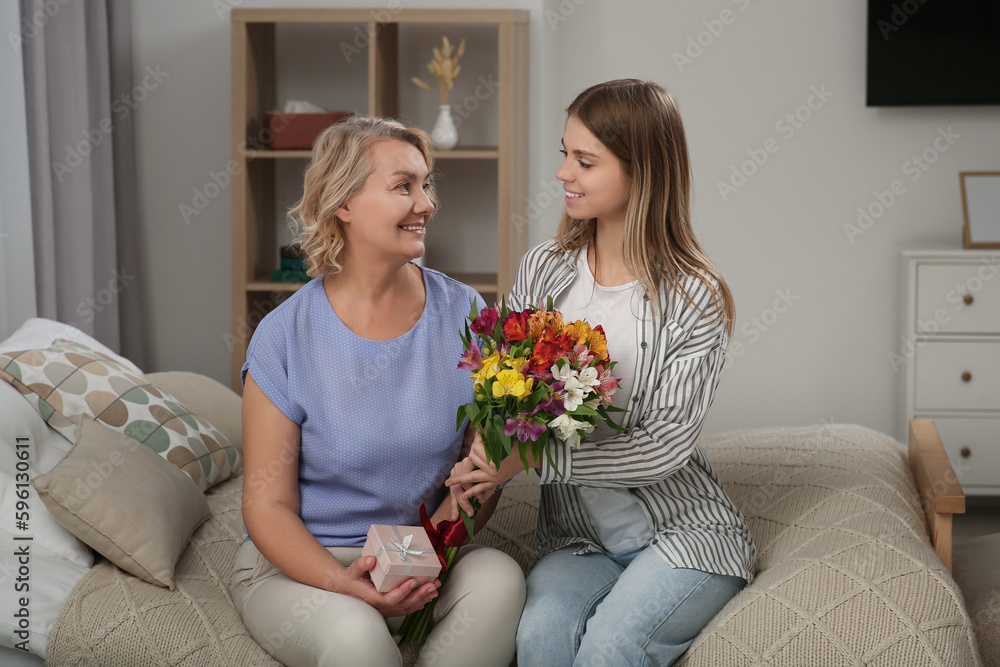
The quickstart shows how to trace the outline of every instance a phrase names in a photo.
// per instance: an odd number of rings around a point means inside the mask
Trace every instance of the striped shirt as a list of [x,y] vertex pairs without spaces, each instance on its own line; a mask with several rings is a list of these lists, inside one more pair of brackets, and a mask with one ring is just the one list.
[[[597,442],[585,440],[575,449],[555,438],[549,440],[554,467],[546,460],[541,470],[542,491],[536,558],[568,545],[578,545],[577,553],[604,552],[599,537],[580,498],[590,487],[627,489],[643,509],[653,533],[651,546],[672,566],[753,579],[757,550],[743,516],[726,494],[702,447],[696,444],[723,368],[728,337],[726,322],[718,321],[711,293],[700,279],[687,275],[680,283],[698,309],[667,285],[661,291],[657,311],[652,311],[646,294],[638,318],[636,375],[622,425],[628,430]],[[551,240],[528,251],[522,261],[509,299],[513,309],[542,305],[546,296],[557,297],[575,278],[578,251],[563,252]]]

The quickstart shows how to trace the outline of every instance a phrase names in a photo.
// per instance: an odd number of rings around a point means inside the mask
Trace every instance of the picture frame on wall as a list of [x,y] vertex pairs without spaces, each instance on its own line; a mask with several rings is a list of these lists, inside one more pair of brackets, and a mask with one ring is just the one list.
[[974,172],[960,172],[960,178],[964,220],[963,243],[965,248],[1000,248],[1000,171],[987,172],[983,171]]

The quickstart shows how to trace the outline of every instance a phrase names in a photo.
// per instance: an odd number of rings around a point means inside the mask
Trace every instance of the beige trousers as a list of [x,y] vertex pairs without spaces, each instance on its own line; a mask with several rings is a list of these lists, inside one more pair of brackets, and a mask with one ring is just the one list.
[[[250,634],[269,654],[289,667],[310,666],[390,667],[402,665],[402,658],[393,636],[404,618],[385,618],[377,610],[356,598],[319,589],[297,582],[275,568],[249,540],[241,545],[235,563],[231,591],[234,604]],[[516,632],[525,597],[525,580],[519,565],[506,554],[488,547],[471,545],[461,547],[441,588],[433,614],[433,626],[416,662],[419,667],[486,666],[508,667],[514,657]],[[361,548],[327,547],[328,551],[346,567],[360,556]]]

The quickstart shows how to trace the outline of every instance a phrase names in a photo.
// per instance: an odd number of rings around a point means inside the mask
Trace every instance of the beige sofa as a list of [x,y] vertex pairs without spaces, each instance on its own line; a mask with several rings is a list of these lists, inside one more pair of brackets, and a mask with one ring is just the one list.
[[[746,515],[759,550],[757,579],[726,606],[696,640],[680,662],[687,667],[741,665],[977,665],[976,639],[959,590],[943,561],[950,562],[950,512],[961,510],[960,488],[952,477],[931,422],[917,424],[910,449],[930,451],[930,467],[916,454],[914,474],[903,444],[864,427],[844,425],[748,430],[702,436],[702,442],[731,497]],[[228,480],[207,493],[212,517],[198,528],[176,565],[176,591],[151,585],[102,560],[76,585],[60,613],[48,647],[49,665],[106,667],[277,665],[247,634],[229,599],[228,588],[233,560],[242,537],[241,477]],[[539,490],[534,477],[524,476],[508,486],[497,512],[478,540],[509,552],[527,572],[532,559]],[[210,380],[193,383],[191,373],[149,374],[150,379],[208,418],[239,447],[239,397]],[[929,509],[937,547],[932,542],[924,509]],[[415,647],[403,646],[405,661],[412,661]],[[926,490],[919,493],[915,477]]]

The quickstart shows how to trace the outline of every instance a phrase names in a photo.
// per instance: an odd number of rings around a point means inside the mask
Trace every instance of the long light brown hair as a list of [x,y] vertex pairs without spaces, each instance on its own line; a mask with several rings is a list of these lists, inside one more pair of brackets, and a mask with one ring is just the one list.
[[[719,320],[727,322],[728,332],[732,333],[735,310],[734,300],[727,284],[696,238],[691,221],[691,170],[685,135],[678,107],[670,93],[655,83],[633,79],[621,79],[595,85],[580,93],[567,109],[567,114],[578,119],[622,164],[630,180],[623,245],[623,258],[627,271],[637,279],[655,307],[659,302],[661,285],[665,282],[693,306],[698,308],[681,284],[682,276],[692,276],[704,282],[712,296]],[[564,251],[585,247],[595,237],[596,219],[581,220],[573,218],[564,211],[558,227],[556,242]]]
[[[339,259],[345,247],[344,223],[335,215],[350,198],[362,190],[365,182],[374,170],[375,164],[372,147],[377,141],[394,140],[406,142],[417,148],[425,160],[429,172],[433,171],[433,156],[430,139],[426,132],[388,119],[365,117],[356,117],[327,128],[314,142],[311,162],[305,174],[303,197],[289,213],[291,225],[306,256],[307,274],[311,277],[339,273],[342,269]],[[428,195],[435,204],[433,189]]]

